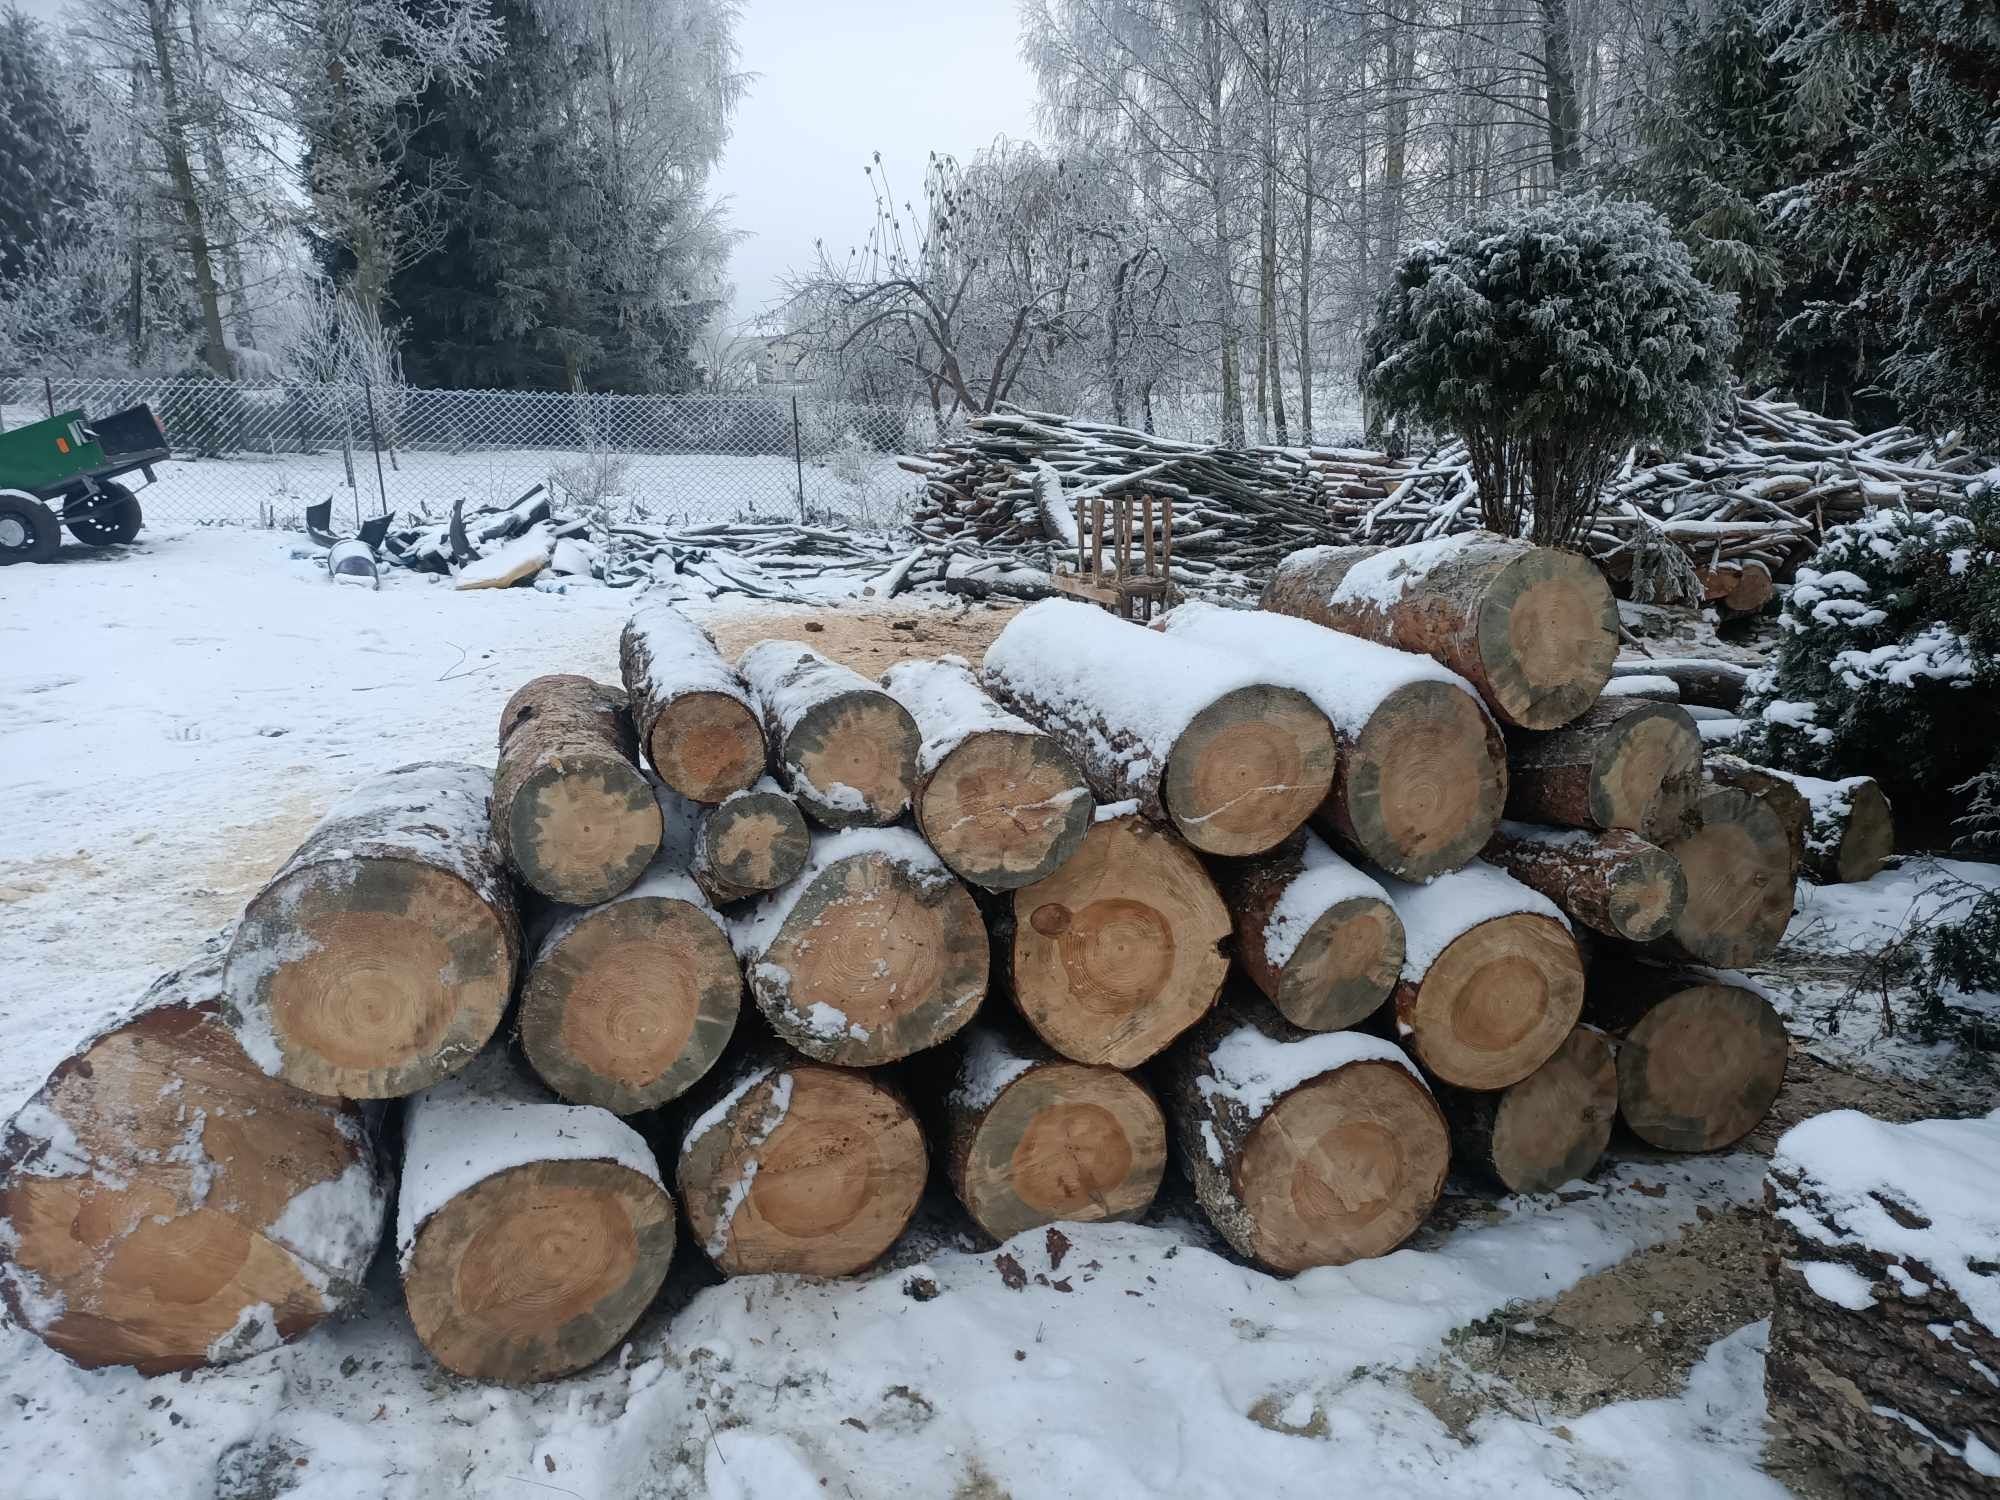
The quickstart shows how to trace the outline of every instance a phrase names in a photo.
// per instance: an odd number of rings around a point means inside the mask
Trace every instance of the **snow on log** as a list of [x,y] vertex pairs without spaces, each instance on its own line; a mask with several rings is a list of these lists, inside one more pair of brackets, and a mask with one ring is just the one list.
[[1677,826],[1700,791],[1702,739],[1694,720],[1676,705],[1616,696],[1599,702],[1568,726],[1544,733],[1519,733],[1510,737],[1511,773],[1506,809],[1511,820],[1591,829],[1627,829],[1654,840]]
[[924,1189],[929,1163],[922,1131],[902,1096],[879,1075],[806,1063],[774,1050],[746,1055],[706,1085],[684,1133],[676,1181],[694,1239],[724,1275],[771,1273],[840,1277],[861,1271],[883,1254],[907,1226]]
[[1215,877],[1233,918],[1237,955],[1246,974],[1290,1022],[1308,1031],[1330,1031],[1354,1025],[1380,1009],[1396,986],[1405,954],[1402,924],[1381,885],[1309,831],[1303,830],[1270,854],[1241,861],[1217,862]]
[[1584,968],[1566,919],[1552,901],[1486,862],[1479,860],[1421,886],[1384,877],[1383,884],[1405,929],[1405,957],[1394,999],[1397,1032],[1429,1072],[1454,1087],[1497,1090],[1526,1078],[1555,1052],[1577,1022],[1584,998]]
[[515,1069],[506,1054],[494,1051],[465,1073],[414,1097],[406,1108],[397,1245],[406,1303],[418,1338],[445,1369],[478,1380],[514,1384],[551,1379],[583,1369],[617,1346],[662,1285],[674,1248],[674,1211],[652,1151],[639,1133],[602,1108],[556,1103]]
[[754,645],[738,663],[764,718],[779,777],[807,815],[830,829],[895,823],[909,807],[915,791],[920,734],[908,711],[868,679],[795,641],[771,640]]
[[1855,1495],[1989,1500],[2000,1488],[2000,1277],[1994,1262],[2000,1222],[2000,1112],[1973,1119],[1884,1123],[1849,1109],[1814,1116],[1781,1137],[1766,1181],[1775,1296],[1765,1377],[1772,1417],[1797,1443],[1841,1476]]
[[1639,944],[1668,936],[1685,905],[1688,887],[1677,859],[1625,829],[1596,833],[1575,829],[1555,829],[1503,821],[1484,850],[1483,858],[1555,903],[1574,922],[1607,936]]
[[0,1294],[17,1323],[81,1366],[129,1365],[148,1375],[232,1362],[291,1340],[355,1303],[382,1234],[387,1196],[361,1114],[353,1104],[309,1094],[267,1074],[248,1058],[219,1013],[219,953],[153,984],[137,1008],[75,1050],[0,1131]]
[[426,761],[385,773],[363,783],[332,807],[289,860],[249,904],[229,950],[223,985],[223,1010],[250,1057],[268,1072],[315,1093],[356,1098],[393,1098],[422,1089],[470,1062],[496,1029],[511,997],[521,942],[511,883],[490,826],[491,774],[480,767]]
[[1228,971],[1229,912],[1202,863],[1174,835],[1132,814],[1096,821],[1071,859],[1047,879],[1014,892],[997,923],[995,949],[1005,960],[1005,983],[1015,1005],[1043,1042],[1071,1060],[1129,1070],[1158,1053],[1213,1006]]
[[1733,662],[1707,659],[1676,659],[1636,658],[1615,663],[1612,669],[1612,682],[1629,677],[1665,677],[1675,683],[1680,703],[1735,712],[1742,704],[1750,668]]
[[1874,778],[1859,776],[1833,781],[1757,766],[1732,755],[1711,755],[1706,768],[1716,782],[1748,792],[1772,811],[1783,827],[1793,849],[1795,865],[1820,885],[1866,881],[1885,867],[1894,850],[1894,822],[1890,803]]
[[1509,784],[1504,741],[1469,682],[1432,659],[1267,611],[1233,610],[1195,601],[1172,610],[1154,627],[1178,638],[1254,664],[1267,681],[1304,692],[1331,722],[1339,752],[1332,790],[1315,817],[1324,831],[1347,842],[1378,867],[1404,879],[1423,880],[1457,867],[1476,855],[1500,817]]
[[1794,887],[1792,846],[1776,814],[1750,793],[1731,787],[1711,787],[1701,795],[1685,818],[1681,833],[1661,840],[1661,846],[1681,864],[1688,895],[1670,936],[1660,941],[1661,952],[1721,967],[1740,967],[1768,957],[1780,944],[1793,911]]
[[1027,721],[1001,708],[982,688],[969,663],[957,657],[899,662],[882,675],[883,688],[910,713],[921,735],[914,806],[918,828],[950,869],[968,882],[987,890],[1011,890],[1046,877],[1074,852],[1090,823],[1095,804],[1074,759],[1052,738]]
[[1448,1127],[1416,1069],[1394,1044],[1357,1032],[1310,1033],[1291,1027],[1258,1000],[1238,998],[1224,1004],[1169,1053],[1162,1068],[1162,1090],[1197,1196],[1211,1222],[1237,1252],[1276,1272],[1289,1273],[1387,1254],[1420,1226],[1440,1196],[1449,1160]]
[[986,991],[990,958],[986,930],[971,896],[919,836],[906,828],[853,829],[816,837],[804,868],[790,883],[760,900],[735,925],[734,938],[758,1006],[783,1041],[814,1060],[856,1068],[891,1062],[947,1040],[971,1019]]
[[662,824],[651,786],[637,764],[637,745],[622,691],[574,674],[555,674],[532,679],[511,696],[500,719],[498,766],[493,777],[492,820],[495,840],[521,880],[551,900],[573,905],[590,905],[609,899],[636,881],[658,852]]
[[1619,637],[1615,602],[1603,575],[1586,558],[1479,531],[1396,547],[1315,547],[1294,552],[1280,563],[1263,594],[1262,607],[1434,658],[1469,680],[1504,724],[1525,729],[1551,730],[1579,716],[1596,700],[1616,657]]
[[1136,1220],[1151,1205],[1165,1169],[1166,1151],[1165,1119],[1149,1088],[1134,1075],[1064,1060],[1016,1029],[979,1024],[965,1034],[956,1073],[944,1102],[945,1136],[943,1153],[953,1187],[974,1223],[998,1241],[1054,1221]]
[[985,654],[985,684],[1002,702],[1044,727],[1077,760],[1099,802],[1135,800],[1149,817],[1171,821],[1190,844],[1206,853],[1237,856],[1266,852],[1303,823],[1329,791],[1338,755],[1327,719],[1302,692],[1272,684],[1258,665],[1162,635],[1081,602],[1052,599],[1024,610],[1009,622]]
[[1433,1092],[1450,1126],[1455,1161],[1513,1193],[1546,1193],[1589,1175],[1607,1146],[1618,1109],[1617,1076],[1612,1047],[1602,1031],[1579,1024],[1549,1059],[1522,1081],[1496,1091],[1474,1092],[1437,1084]]
[[794,879],[805,864],[811,846],[811,832],[795,801],[768,775],[748,789],[733,793],[711,808],[699,805],[666,791],[661,798],[667,832],[662,846],[685,846],[687,868],[705,895],[716,905],[725,905],[773,891]]
[[666,603],[649,603],[637,608],[623,630],[620,646],[621,670],[639,740],[654,771],[675,793],[711,805],[753,785],[765,772],[767,756],[763,727],[745,684],[723,657],[709,632]]

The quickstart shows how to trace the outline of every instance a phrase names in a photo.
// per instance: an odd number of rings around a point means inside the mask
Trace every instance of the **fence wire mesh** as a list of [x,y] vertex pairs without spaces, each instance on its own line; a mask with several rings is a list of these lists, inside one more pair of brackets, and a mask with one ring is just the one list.
[[78,409],[94,417],[146,402],[163,423],[174,453],[141,498],[149,521],[296,528],[307,506],[332,498],[337,526],[385,511],[439,517],[455,503],[506,505],[541,483],[564,506],[606,519],[681,523],[746,518],[839,519],[871,527],[906,519],[921,483],[895,466],[896,455],[929,448],[938,438],[929,413],[754,390],[740,395],[611,395],[297,383],[259,385],[206,380],[32,378],[0,378],[0,425],[7,429]]

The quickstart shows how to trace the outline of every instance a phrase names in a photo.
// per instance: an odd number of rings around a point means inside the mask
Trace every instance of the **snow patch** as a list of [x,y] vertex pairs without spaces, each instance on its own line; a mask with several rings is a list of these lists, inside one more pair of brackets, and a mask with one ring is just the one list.
[[975,1026],[968,1031],[964,1041],[955,1084],[950,1097],[954,1104],[975,1113],[987,1109],[1010,1084],[1033,1067],[1033,1060],[1018,1053],[1009,1046],[1000,1032],[989,1026]]
[[[1391,1062],[1403,1068],[1428,1091],[1421,1074],[1402,1049],[1384,1039],[1351,1031],[1312,1033],[1295,1040],[1274,1040],[1246,1020],[1209,1051],[1209,1072],[1198,1077],[1197,1087],[1205,1098],[1224,1098],[1238,1105],[1252,1121],[1259,1118],[1285,1094],[1312,1079],[1354,1063],[1368,1061]],[[1208,1142],[1213,1160],[1221,1166],[1221,1152],[1211,1133]]]
[[919,755],[919,773],[928,777],[958,747],[977,734],[993,732],[1038,737],[1042,734],[1036,725],[1004,709],[983,691],[969,661],[955,655],[929,660],[909,660],[892,665],[882,676],[882,688],[908,711],[918,727],[922,742]]
[[1799,1263],[1798,1268],[1814,1295],[1850,1310],[1859,1311],[1874,1305],[1876,1300],[1871,1282],[1848,1266],[1837,1262],[1816,1261]]
[[1544,916],[1571,930],[1569,919],[1552,901],[1484,860],[1474,859],[1457,871],[1443,874],[1420,886],[1381,873],[1378,878],[1404,925],[1406,944],[1402,978],[1417,983],[1449,945],[1477,925],[1506,916],[1521,914]]
[[1387,903],[1389,898],[1382,885],[1340,855],[1310,830],[1303,835],[1300,870],[1287,885],[1273,907],[1265,929],[1264,946],[1266,962],[1279,971],[1291,960],[1313,923],[1332,906],[1348,900],[1372,898]]

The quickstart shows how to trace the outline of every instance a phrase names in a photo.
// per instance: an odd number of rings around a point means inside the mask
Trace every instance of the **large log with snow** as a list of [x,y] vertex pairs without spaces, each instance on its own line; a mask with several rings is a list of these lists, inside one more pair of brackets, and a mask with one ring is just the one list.
[[1994,1273],[1994,1248],[2000,1236],[2000,1117],[1890,1124],[1845,1109],[1816,1116],[1781,1137],[1766,1181],[1774,1297],[1765,1380],[1772,1419],[1806,1452],[1840,1476],[1845,1493],[1874,1500],[1989,1500],[2000,1488],[2000,1276]]
[[1571,724],[1549,732],[1516,734],[1510,744],[1512,771],[1507,800],[1507,817],[1520,821],[1590,829],[1627,829],[1654,840],[1676,829],[1702,788],[1702,739],[1694,720],[1676,705],[1613,696],[1600,701]]
[[1821,885],[1869,880],[1884,867],[1894,852],[1894,822],[1890,802],[1874,778],[1859,776],[1833,781],[1757,766],[1732,755],[1714,755],[1707,761],[1708,774],[1718,783],[1748,792],[1771,810],[1784,828],[1798,867]]
[[158,980],[134,1010],[75,1049],[0,1132],[0,1292],[14,1321],[81,1366],[129,1365],[148,1375],[232,1362],[299,1336],[359,1300],[363,1276],[381,1238],[387,1195],[360,1112],[353,1104],[309,1094],[267,1074],[249,1059],[219,1014],[220,953]]
[[1514,1194],[1548,1192],[1589,1175],[1608,1144],[1618,1106],[1617,1074],[1612,1047],[1603,1032],[1580,1024],[1549,1059],[1522,1081],[1495,1091],[1469,1091],[1436,1084],[1433,1092],[1450,1126],[1455,1162]]
[[1238,1253],[1282,1274],[1380,1256],[1402,1243],[1426,1218],[1441,1192],[1449,1159],[1447,1126],[1421,1077],[1399,1049],[1382,1039],[1357,1032],[1310,1033],[1292,1027],[1260,1003],[1233,1001],[1219,1008],[1169,1053],[1161,1070],[1163,1093],[1198,1199],[1212,1223]]
[[1165,614],[1155,628],[1177,638],[1253,663],[1273,683],[1303,691],[1331,723],[1339,751],[1332,788],[1314,818],[1324,833],[1356,849],[1374,865],[1404,879],[1420,881],[1463,864],[1477,853],[1500,818],[1509,785],[1505,743],[1468,681],[1430,658],[1266,611],[1232,610],[1194,601]]
[[1736,968],[1768,957],[1780,943],[1793,911],[1794,865],[1791,844],[1776,815],[1752,794],[1730,787],[1709,787],[1684,818],[1680,834],[1661,838],[1661,847],[1681,864],[1688,896],[1669,936],[1661,941],[1662,950],[1705,964]]
[[1004,984],[1016,1007],[1044,1043],[1073,1061],[1119,1068],[1134,1068],[1159,1052],[1212,1008],[1227,974],[1231,918],[1213,881],[1196,856],[1172,834],[1134,815],[1096,821],[1071,859],[1047,879],[1014,892],[996,919],[994,947],[1004,962]]
[[1790,1044],[1782,1022],[1769,1002],[1753,991],[1704,974],[1651,965],[1614,951],[1601,951],[1591,965],[1586,1015],[1590,1022],[1618,1038],[1618,1108],[1629,1129],[1648,1143],[1670,1151],[1711,1151],[1732,1144],[1754,1129],[1771,1107],[1784,1081]]
[[1011,890],[1046,877],[1074,852],[1090,822],[1095,805],[1077,763],[1053,738],[992,700],[962,657],[900,662],[883,674],[882,685],[912,716],[921,736],[914,810],[918,828],[950,869],[961,878],[986,890]]
[[1396,986],[1404,958],[1403,926],[1381,885],[1306,829],[1269,854],[1241,861],[1217,862],[1214,874],[1232,916],[1238,957],[1245,973],[1288,1020],[1306,1030],[1327,1031],[1353,1026],[1381,1008]]
[[859,1071],[805,1063],[773,1051],[747,1054],[704,1089],[683,1136],[676,1181],[694,1239],[725,1275],[772,1273],[835,1277],[857,1273],[881,1256],[909,1223],[925,1186],[929,1162],[922,1130],[901,1094],[882,1077]]
[[876,684],[796,641],[768,640],[751,647],[738,664],[763,716],[778,777],[809,817],[829,829],[888,825],[905,814],[915,793],[920,735],[908,712]]
[[420,762],[374,777],[337,802],[248,906],[231,945],[222,983],[224,1011],[250,1057],[268,1071],[312,1092],[356,1098],[394,1098],[417,1091],[465,1065],[494,1033],[511,997],[521,942],[511,883],[489,821],[492,776],[480,767]]
[[667,833],[663,846],[686,838],[688,871],[711,903],[725,905],[755,897],[785,885],[803,869],[811,847],[811,831],[795,800],[788,796],[773,778],[765,776],[748,789],[734,792],[713,807],[705,807],[669,793],[661,798]]
[[653,769],[670,789],[696,802],[713,804],[752,786],[765,772],[767,755],[763,727],[744,682],[725,659],[707,631],[668,604],[652,603],[638,606],[621,635],[621,669],[639,741]]
[[1055,599],[1032,606],[1011,620],[985,654],[985,681],[997,698],[1050,732],[1075,759],[1100,803],[1135,801],[1147,816],[1172,823],[1190,845],[1209,854],[1240,856],[1265,852],[1302,825],[1330,790],[1338,754],[1327,719],[1300,691],[1273,685],[1256,665],[1123,621],[1090,605]]
[[1751,669],[1738,663],[1709,659],[1677,658],[1639,658],[1616,662],[1612,669],[1612,680],[1635,677],[1664,677],[1675,684],[1678,701],[1685,705],[1694,705],[1733,712],[1740,708]]
[[619,1345],[664,1281],[674,1247],[674,1208],[646,1139],[605,1109],[557,1103],[514,1069],[506,1054],[493,1051],[464,1073],[413,1098],[406,1108],[397,1246],[406,1304],[418,1338],[443,1367],[471,1379],[514,1384],[551,1379],[583,1369]]
[[1566,920],[1552,901],[1493,866],[1479,860],[1421,886],[1388,879],[1383,882],[1406,932],[1406,955],[1393,1003],[1397,1032],[1429,1073],[1459,1088],[1497,1090],[1526,1078],[1555,1052],[1577,1023],[1584,999],[1584,966]]
[[515,692],[502,711],[499,734],[499,759],[493,780],[492,815],[494,838],[522,881],[552,901],[587,906],[609,899],[636,881],[658,851],[662,825],[651,787],[637,763],[637,745],[622,691],[571,673],[534,678]]
[[1167,1162],[1165,1119],[1151,1091],[1136,1076],[1061,1058],[1015,1027],[978,1025],[967,1032],[944,1108],[943,1157],[955,1192],[975,1223],[997,1240],[1055,1221],[1136,1220],[1152,1203]]
[[1554,902],[1574,922],[1607,936],[1634,943],[1652,942],[1670,934],[1687,901],[1686,879],[1676,858],[1624,829],[1594,834],[1582,829],[1561,829],[1503,821],[1482,853],[1484,859]]
[[1616,658],[1619,634],[1615,602],[1604,576],[1584,557],[1475,531],[1401,547],[1316,547],[1294,552],[1279,565],[1263,594],[1262,607],[1436,659],[1469,680],[1504,724],[1525,729],[1551,730],[1579,716],[1596,700]]
[[907,828],[850,830],[817,836],[804,869],[790,883],[758,901],[736,925],[735,939],[757,1005],[781,1039],[810,1059],[860,1068],[890,1062],[946,1041],[969,1021],[986,993],[990,958],[986,929],[972,897],[921,839]]

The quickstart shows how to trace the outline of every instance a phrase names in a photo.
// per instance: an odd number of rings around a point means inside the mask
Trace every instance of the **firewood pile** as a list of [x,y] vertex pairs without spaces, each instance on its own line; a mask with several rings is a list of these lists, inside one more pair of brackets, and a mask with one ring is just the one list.
[[70,1056],[0,1135],[0,1283],[13,1316],[78,1364],[168,1372],[250,1356],[353,1306],[389,1223],[412,1328],[444,1368],[482,1381],[533,1382],[582,1369],[618,1345],[660,1288],[678,1244],[722,1273],[857,1274],[903,1233],[936,1160],[972,1222],[991,1235],[1145,1213],[1167,1172],[1170,1138],[1216,1231],[1245,1259],[1282,1274],[1387,1253],[1425,1221],[1452,1164],[1509,1192],[1545,1192],[1592,1170],[1618,1117],[1655,1148],[1713,1151],[1754,1127],[1784,1079],[1786,1033],[1760,994],[1684,965],[1745,966],[1777,946],[1809,837],[1841,865],[1832,804],[1734,766],[1710,776],[1683,696],[1723,698],[1740,680],[1688,667],[1607,696],[1618,640],[1609,585],[1584,559],[1478,533],[1415,550],[1312,549],[1281,563],[1258,611],[1191,602],[1145,628],[1075,601],[1043,601],[1012,618],[980,663],[907,661],[872,680],[796,641],[762,641],[733,663],[675,608],[643,599],[623,631],[619,684],[559,673],[524,682],[500,715],[496,767],[419,762],[355,786],[251,901],[232,935]]

